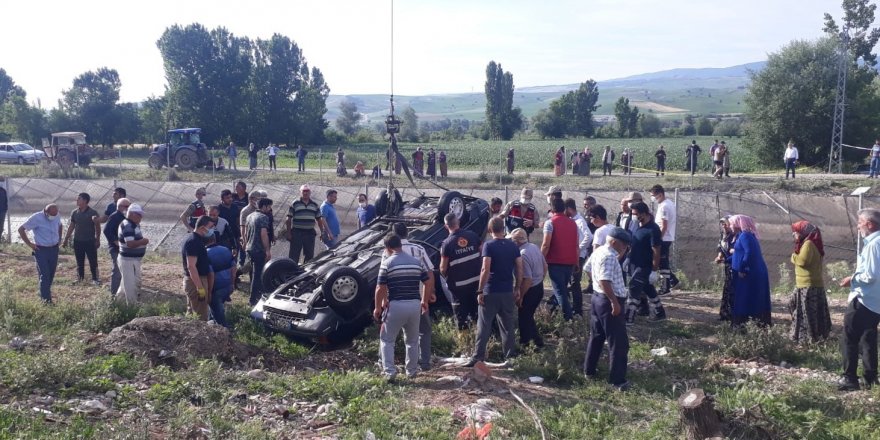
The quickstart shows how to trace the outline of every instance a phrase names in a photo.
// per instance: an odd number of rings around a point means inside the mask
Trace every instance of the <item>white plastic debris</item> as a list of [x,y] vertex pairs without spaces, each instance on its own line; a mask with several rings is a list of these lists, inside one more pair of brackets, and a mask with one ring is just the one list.
[[535,384],[539,384],[543,383],[544,379],[542,377],[538,376],[531,376],[528,378],[531,383]]
[[650,354],[653,356],[667,356],[668,354],[668,350],[665,346],[660,348],[652,349],[650,350]]

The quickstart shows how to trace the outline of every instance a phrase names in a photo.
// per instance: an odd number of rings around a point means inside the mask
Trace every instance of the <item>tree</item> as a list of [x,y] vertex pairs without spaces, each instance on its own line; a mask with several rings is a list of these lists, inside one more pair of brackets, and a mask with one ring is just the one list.
[[[250,106],[248,112],[251,117],[252,126],[249,130],[257,142],[279,141],[291,143],[298,134],[294,116],[296,112],[295,99],[304,86],[304,82],[308,76],[308,68],[301,50],[295,42],[279,34],[275,34],[268,40],[257,40],[254,44],[254,66],[248,93]],[[306,74],[302,74],[304,66]]]
[[[880,39],[880,28],[871,28],[875,18],[876,5],[871,3],[867,0],[842,0],[842,6],[844,13],[842,21],[850,33],[849,50],[854,60],[862,59],[865,69],[869,69],[877,65],[877,55],[871,52]],[[836,39],[840,38],[841,29],[829,13],[824,13],[825,24],[823,30],[830,37]]]
[[581,136],[588,137],[594,134],[593,112],[597,109],[598,89],[596,82],[591,79],[581,84],[578,89],[567,93],[550,103],[549,109],[544,109],[534,116],[532,120],[536,131],[544,138],[550,137],[557,138],[568,136]]
[[84,73],[76,77],[71,88],[63,92],[64,109],[73,124],[86,133],[91,141],[107,146],[112,146],[119,115],[116,108],[119,97],[121,83],[117,70],[103,67],[97,70]]
[[638,135],[638,130],[639,110],[637,106],[629,107],[629,98],[620,97],[615,104],[615,117],[617,121],[617,129],[618,137],[634,137]]
[[565,126],[565,122],[560,114],[553,106],[557,101],[551,102],[551,107],[539,110],[537,114],[532,119],[532,124],[535,130],[542,139],[549,138],[559,138],[564,137],[566,133]]
[[399,136],[400,140],[407,142],[419,142],[419,126],[418,117],[415,111],[412,107],[408,106],[402,113],[402,122],[401,131]]
[[349,137],[353,136],[357,132],[360,120],[362,116],[358,111],[357,103],[347,97],[340,102],[339,106],[341,114],[335,121],[337,128],[344,134]]
[[138,109],[138,115],[140,122],[140,132],[136,140],[146,144],[162,142],[166,135],[166,129],[171,128],[166,126],[166,118],[165,113],[166,105],[166,101],[164,97],[150,97],[143,101]]
[[712,135],[719,137],[736,137],[740,136],[741,125],[741,121],[738,119],[727,119],[722,121],[715,125]]
[[[815,41],[795,41],[769,56],[766,67],[758,73],[753,73],[750,87],[745,98],[746,114],[750,124],[743,144],[769,163],[779,163],[783,146],[790,139],[798,145],[801,161],[809,165],[820,164],[827,159],[832,126],[837,77],[837,42],[830,37]],[[866,71],[853,62],[850,69],[846,92],[847,102],[845,142],[852,145],[869,144],[874,138],[880,112],[880,99],[871,84],[877,74]],[[854,151],[845,150],[843,155],[853,157]]]
[[712,135],[714,129],[711,121],[706,117],[700,117],[697,122],[696,129],[697,135],[704,136],[708,136]]
[[486,71],[487,79],[485,85],[486,103],[486,120],[490,137],[508,140],[512,138],[514,133],[522,128],[522,113],[519,107],[513,108],[514,87],[512,73],[504,72],[500,64],[491,61],[488,65]]
[[294,101],[294,114],[296,143],[321,144],[324,138],[324,131],[330,123],[323,117],[327,113],[326,102],[330,90],[324,80],[323,75],[319,68],[313,67],[310,71],[305,63],[300,73],[304,79],[303,88],[297,95]]
[[15,84],[14,80],[9,76],[3,68],[0,68],[0,107],[4,104],[7,99],[13,96],[19,96],[25,99],[26,94],[22,88]]
[[657,116],[650,114],[640,114],[638,121],[638,130],[642,136],[650,137],[659,135],[662,133],[661,122]]
[[39,145],[40,138],[45,136],[46,128],[46,118],[44,112],[39,108],[30,106],[26,101],[23,94],[14,93],[8,95],[7,99],[0,107],[0,133],[6,134],[10,139],[28,142],[34,145]]

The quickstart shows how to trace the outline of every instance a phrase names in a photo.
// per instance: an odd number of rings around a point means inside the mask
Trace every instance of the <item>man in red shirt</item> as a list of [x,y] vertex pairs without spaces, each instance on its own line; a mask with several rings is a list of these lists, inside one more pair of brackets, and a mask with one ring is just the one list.
[[544,235],[541,250],[548,264],[548,273],[557,303],[562,305],[564,320],[572,320],[572,306],[567,293],[567,289],[570,283],[574,267],[578,262],[579,254],[578,241],[578,230],[575,221],[565,215],[565,208],[564,201],[560,198],[553,198],[552,203],[552,215],[544,224]]

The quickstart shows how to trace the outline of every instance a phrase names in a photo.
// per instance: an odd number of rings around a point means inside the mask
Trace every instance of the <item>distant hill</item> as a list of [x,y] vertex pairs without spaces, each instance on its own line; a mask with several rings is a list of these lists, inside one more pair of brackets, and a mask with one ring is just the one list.
[[[636,75],[599,82],[599,107],[597,115],[612,115],[614,104],[620,96],[630,99],[631,104],[639,106],[642,111],[655,114],[661,117],[676,117],[684,114],[741,113],[744,108],[742,99],[750,80],[748,72],[761,70],[767,64],[763,61],[721,68],[680,68]],[[455,119],[483,120],[485,111],[485,95],[481,93],[469,93],[414,96],[395,96],[396,109],[401,110],[411,105],[422,120]],[[567,92],[576,89],[579,84],[565,84],[516,88],[513,105],[521,107],[525,116],[530,117]],[[339,112],[339,103],[346,97],[355,101],[359,110],[368,117],[367,126],[383,120],[388,111],[388,95],[330,95],[327,101],[328,119],[335,120]]]

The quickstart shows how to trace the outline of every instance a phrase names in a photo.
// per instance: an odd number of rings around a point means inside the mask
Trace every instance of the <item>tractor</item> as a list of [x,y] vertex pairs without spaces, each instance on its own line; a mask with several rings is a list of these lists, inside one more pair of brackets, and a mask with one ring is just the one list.
[[210,161],[206,146],[200,140],[201,128],[183,128],[168,131],[166,143],[153,146],[148,160],[148,167],[160,170],[164,166],[172,167],[176,165],[179,169],[186,170],[205,167]]
[[56,162],[63,168],[68,168],[77,163],[81,167],[85,167],[89,165],[96,150],[85,142],[86,135],[81,132],[60,132],[51,134],[51,140],[47,142],[45,138],[43,140],[44,146],[44,150],[48,159]]

